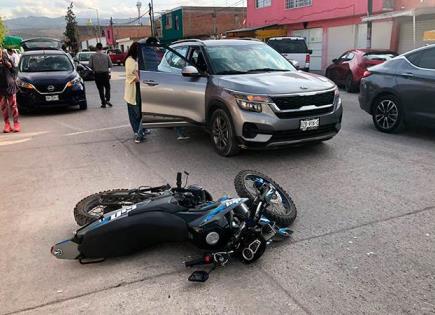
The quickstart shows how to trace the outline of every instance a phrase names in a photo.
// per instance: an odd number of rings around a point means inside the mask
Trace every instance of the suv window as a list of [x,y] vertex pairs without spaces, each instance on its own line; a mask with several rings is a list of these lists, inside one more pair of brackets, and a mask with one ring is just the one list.
[[413,64],[418,67],[422,68],[431,69],[435,69],[435,48],[431,48],[433,49],[427,49],[413,53],[410,54],[405,57]]
[[270,46],[280,53],[302,53],[307,54],[308,50],[305,40],[299,39],[272,39],[267,42]]
[[[186,66],[186,62],[181,57],[170,51],[168,51],[168,52],[165,56],[165,58],[167,62],[171,67],[181,69]],[[185,57],[186,57],[188,48],[187,46],[182,46],[184,47],[180,47],[174,48],[175,51],[181,55]]]

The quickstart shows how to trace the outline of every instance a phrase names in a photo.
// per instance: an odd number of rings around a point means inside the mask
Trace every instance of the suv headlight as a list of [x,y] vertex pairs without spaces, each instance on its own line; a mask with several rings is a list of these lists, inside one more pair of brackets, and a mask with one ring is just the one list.
[[34,85],[30,83],[23,81],[22,80],[18,78],[16,81],[16,82],[18,86],[18,87],[26,89],[35,89]]
[[67,87],[71,87],[75,85],[76,84],[81,83],[83,82],[80,76],[77,77],[67,83]]
[[247,95],[230,92],[235,98],[238,105],[242,110],[250,111],[255,112],[262,112],[263,105],[267,105],[272,102],[270,98],[266,96],[254,95]]

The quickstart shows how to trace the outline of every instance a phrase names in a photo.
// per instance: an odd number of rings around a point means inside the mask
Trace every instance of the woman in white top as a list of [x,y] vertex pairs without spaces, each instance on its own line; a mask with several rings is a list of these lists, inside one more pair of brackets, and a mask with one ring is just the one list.
[[141,103],[138,66],[138,54],[139,46],[137,42],[134,42],[129,49],[125,63],[125,68],[126,74],[124,99],[127,103],[129,117],[132,128],[135,136],[134,141],[137,143],[142,143],[145,139],[145,132],[142,126],[142,122]]

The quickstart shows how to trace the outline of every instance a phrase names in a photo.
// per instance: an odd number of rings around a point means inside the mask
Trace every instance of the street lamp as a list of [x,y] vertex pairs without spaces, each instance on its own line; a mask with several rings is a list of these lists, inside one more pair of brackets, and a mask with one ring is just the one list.
[[89,7],[88,9],[94,10],[96,11],[98,31],[98,35],[97,38],[100,43],[101,41],[101,31],[99,15],[99,10],[96,8]]
[[140,26],[141,22],[141,9],[142,5],[141,1],[138,1],[136,4],[136,6],[138,10],[138,23]]

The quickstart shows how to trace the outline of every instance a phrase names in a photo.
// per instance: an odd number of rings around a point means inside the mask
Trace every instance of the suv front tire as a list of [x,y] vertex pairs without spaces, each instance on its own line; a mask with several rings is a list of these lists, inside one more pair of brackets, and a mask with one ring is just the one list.
[[240,150],[238,143],[237,138],[235,134],[231,117],[230,113],[226,110],[221,108],[217,108],[211,116],[210,124],[210,128],[211,140],[214,146],[216,152],[220,155],[225,157],[229,157],[238,154]]

